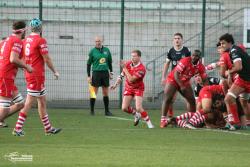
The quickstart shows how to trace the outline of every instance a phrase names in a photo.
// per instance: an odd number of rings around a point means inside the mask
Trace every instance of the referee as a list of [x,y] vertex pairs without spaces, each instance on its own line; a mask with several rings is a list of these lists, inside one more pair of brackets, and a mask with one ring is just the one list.
[[[89,83],[93,86],[96,94],[97,94],[99,86],[100,87],[102,87],[103,99],[105,110],[105,114],[106,116],[110,116],[114,115],[109,111],[109,95],[108,97],[109,89],[109,79],[112,79],[113,75],[112,64],[112,59],[110,51],[108,48],[103,46],[102,43],[103,41],[101,37],[97,36],[96,38],[95,36],[95,47],[90,50],[89,54],[89,58],[87,62],[87,73],[88,77],[87,79]],[[94,109],[95,102],[96,98],[90,98],[90,110],[91,108],[90,114],[93,115],[95,114]],[[92,67],[92,77],[91,74],[91,65]]]

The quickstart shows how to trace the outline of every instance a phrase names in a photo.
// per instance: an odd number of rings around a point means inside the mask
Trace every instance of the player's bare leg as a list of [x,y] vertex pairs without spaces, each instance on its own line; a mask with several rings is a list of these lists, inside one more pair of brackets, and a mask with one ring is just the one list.
[[142,106],[143,98],[142,96],[135,96],[135,99],[136,111],[140,113],[141,117],[144,121],[146,121],[148,128],[154,128],[153,124],[151,122],[147,112],[146,112]]
[[240,99],[239,99],[244,113],[245,115],[240,117],[242,127],[243,126],[247,126],[249,124],[250,126],[250,109],[248,105],[248,98],[248,94],[245,95],[247,95],[246,97],[242,97],[240,94]]
[[134,114],[135,113],[135,109],[134,109],[130,106],[131,102],[132,101],[134,97],[132,96],[125,96],[123,97],[122,106],[122,111],[127,113],[130,114]]
[[12,99],[4,97],[0,96],[0,127],[6,127],[4,123],[4,119],[7,117],[10,110],[10,106],[11,100]]
[[187,106],[188,108],[187,107],[187,112],[195,112],[196,110],[195,99],[193,93],[193,88],[192,90],[191,86],[190,86],[186,87],[186,88],[184,92],[180,92],[182,95],[186,100],[188,104]]
[[163,128],[167,126],[167,112],[165,112],[169,110],[169,106],[170,106],[173,100],[173,98],[175,94],[177,91],[176,87],[173,85],[169,83],[168,82],[165,86],[162,105],[161,114],[162,112],[161,118],[160,127]]
[[102,87],[103,99],[105,110],[105,115],[108,116],[113,116],[113,115],[109,110],[109,95],[108,97],[109,93],[109,87]]
[[238,110],[237,106],[236,99],[239,95],[240,93],[244,92],[244,88],[242,88],[234,84],[233,84],[229,90],[225,98],[225,102],[227,109],[228,113],[228,117],[229,123],[233,124],[234,125],[238,125],[240,122],[238,114]]

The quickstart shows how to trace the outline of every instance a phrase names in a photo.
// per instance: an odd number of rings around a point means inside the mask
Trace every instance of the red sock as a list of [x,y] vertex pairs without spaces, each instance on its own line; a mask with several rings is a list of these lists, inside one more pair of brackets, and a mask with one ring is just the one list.
[[235,103],[231,103],[233,104],[229,104],[230,112],[232,115],[233,120],[230,120],[231,125],[232,124],[236,124],[240,123],[239,117],[238,114],[237,104]]
[[166,116],[161,116],[161,122],[166,122],[167,120]]
[[22,128],[27,116],[26,115],[25,113],[20,112],[18,118],[18,119],[16,123],[15,130],[17,131],[21,131]]
[[173,112],[173,106],[169,106],[168,113],[167,112],[168,117],[173,117],[174,113]]
[[134,114],[135,113],[135,109],[134,111],[133,107],[129,106],[126,111],[123,111],[129,114]]
[[178,126],[181,127],[185,127],[185,126],[187,122],[186,120],[178,120],[177,123]]
[[149,117],[146,111],[142,111],[141,113],[141,117],[144,119],[142,120],[149,121]]
[[44,126],[44,128],[46,132],[50,130],[51,130],[52,127],[49,121],[48,115],[46,115],[42,118],[42,122]]
[[182,120],[189,119],[195,114],[192,112],[187,112],[183,114],[181,114],[181,115],[176,117],[176,120]]
[[203,115],[204,115],[204,114],[203,110],[198,110],[200,111],[195,112],[191,118],[190,118],[188,122],[192,124],[192,125],[196,125],[197,124],[197,120]]

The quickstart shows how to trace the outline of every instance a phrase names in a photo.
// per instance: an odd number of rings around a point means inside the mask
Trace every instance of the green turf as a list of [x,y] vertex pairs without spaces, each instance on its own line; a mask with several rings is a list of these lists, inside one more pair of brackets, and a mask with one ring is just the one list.
[[[192,167],[196,166],[213,167],[217,166],[238,167],[249,167],[250,163],[249,159],[250,155],[250,131],[241,131],[237,134],[200,130],[188,130],[176,128],[169,128],[161,129],[158,127],[159,123],[159,111],[150,111],[149,113],[156,128],[154,129],[147,129],[144,123],[140,123],[138,127],[133,127],[133,121],[112,119],[103,116],[103,113],[99,110],[96,116],[90,116],[87,110],[74,110],[50,109],[49,113],[51,121],[54,126],[64,128],[60,134],[52,136],[45,136],[40,122],[36,110],[30,112],[28,119],[25,123],[24,129],[27,134],[23,137],[18,137],[12,136],[11,132],[16,120],[17,114],[6,120],[11,127],[0,129],[0,167],[17,166],[21,166],[25,167],[32,166],[38,167],[53,166],[63,167],[61,166],[106,167],[147,167],[152,166],[159,167],[163,166],[172,167]],[[16,162],[16,165],[3,157],[11,152],[17,152],[20,154],[33,155],[33,162]],[[116,117],[133,118],[128,115],[118,110],[113,111]]]

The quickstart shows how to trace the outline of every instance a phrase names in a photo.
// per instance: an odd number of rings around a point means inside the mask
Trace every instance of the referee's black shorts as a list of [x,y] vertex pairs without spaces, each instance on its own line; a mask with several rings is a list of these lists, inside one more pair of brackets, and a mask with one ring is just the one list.
[[93,71],[92,74],[92,86],[97,87],[109,87],[109,72],[107,71]]

